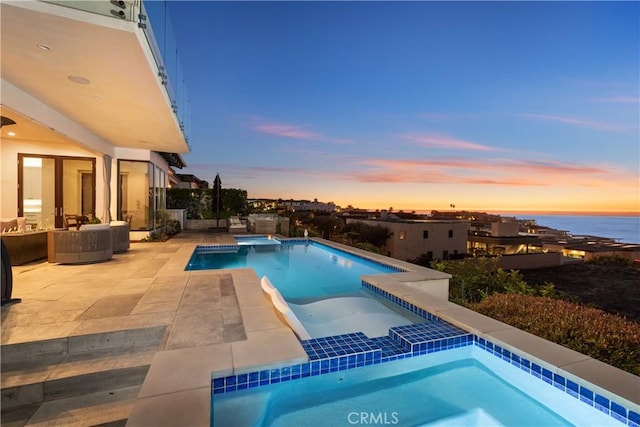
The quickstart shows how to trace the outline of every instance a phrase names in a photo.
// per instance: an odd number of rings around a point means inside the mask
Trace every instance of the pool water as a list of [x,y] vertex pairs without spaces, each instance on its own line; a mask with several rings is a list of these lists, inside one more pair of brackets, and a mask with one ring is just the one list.
[[225,269],[249,267],[254,269],[259,277],[267,276],[288,302],[305,303],[340,294],[350,294],[361,290],[361,275],[393,273],[397,270],[315,242],[309,242],[305,244],[257,245],[240,246],[236,249],[221,253],[221,251],[195,251],[190,260],[186,270]]
[[[425,321],[421,317],[395,304],[383,301],[362,286],[360,275],[392,273],[396,269],[314,242],[275,244],[253,244],[255,237],[236,237],[240,246],[223,250],[196,250],[188,263],[187,270],[222,269],[248,267],[253,268],[259,277],[267,276],[285,299],[310,336],[316,338],[362,331],[369,337],[386,336],[390,327]],[[258,236],[257,238],[270,243],[274,240]]]
[[472,345],[385,364],[369,366],[214,396],[212,416],[215,426],[346,426],[360,424],[381,424],[407,426],[440,426],[444,425],[481,426],[553,426],[576,425],[587,426],[616,425],[616,421],[606,415],[542,381],[531,381],[530,375]]
[[280,245],[281,241],[271,236],[235,236],[234,238],[238,245],[244,246],[261,245]]

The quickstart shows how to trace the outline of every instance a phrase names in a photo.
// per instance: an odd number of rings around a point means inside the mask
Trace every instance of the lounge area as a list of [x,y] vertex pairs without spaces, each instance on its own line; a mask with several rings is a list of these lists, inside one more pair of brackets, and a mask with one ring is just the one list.
[[79,264],[101,262],[111,259],[114,253],[126,252],[129,248],[130,244],[128,223],[124,221],[115,221],[110,224],[82,224],[78,230],[49,230],[47,239],[48,255],[48,262],[64,264]]

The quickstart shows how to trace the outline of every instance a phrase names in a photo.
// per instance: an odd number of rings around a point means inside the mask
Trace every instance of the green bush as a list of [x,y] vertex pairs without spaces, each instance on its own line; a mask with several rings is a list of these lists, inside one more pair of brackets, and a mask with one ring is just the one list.
[[614,255],[609,255],[605,256],[597,256],[585,262],[588,264],[591,264],[604,266],[621,267],[627,267],[633,265],[633,261]]
[[448,261],[433,261],[431,265],[433,269],[451,274],[449,293],[449,299],[453,302],[463,305],[480,301],[490,295],[497,293],[515,293],[533,295],[541,293],[548,295],[553,293],[553,286],[549,284],[540,289],[530,286],[525,282],[521,273],[516,270],[504,270],[498,267],[496,258],[480,258]]
[[562,300],[519,294],[494,294],[477,303],[468,306],[473,310],[548,340],[564,346],[636,375],[640,375],[640,325],[617,315],[609,314],[599,309],[584,306]]
[[181,232],[181,226],[179,221],[175,220],[168,220],[165,227],[165,233],[169,236],[173,236]]

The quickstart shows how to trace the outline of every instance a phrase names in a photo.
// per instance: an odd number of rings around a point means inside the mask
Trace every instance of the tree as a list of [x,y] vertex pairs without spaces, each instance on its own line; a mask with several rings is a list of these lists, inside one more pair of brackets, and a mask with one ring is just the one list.
[[344,222],[340,219],[332,216],[320,215],[315,215],[311,222],[322,235],[326,239],[331,239],[331,234],[341,232],[344,226]]
[[369,243],[379,248],[386,244],[387,240],[391,237],[392,233],[387,227],[377,226],[372,226],[362,222],[355,221],[346,225],[343,230],[354,243]]
[[247,191],[240,189],[229,188],[221,190],[221,194],[222,206],[224,206],[225,211],[229,213],[231,216],[236,215],[248,215],[249,211],[249,205],[247,199]]

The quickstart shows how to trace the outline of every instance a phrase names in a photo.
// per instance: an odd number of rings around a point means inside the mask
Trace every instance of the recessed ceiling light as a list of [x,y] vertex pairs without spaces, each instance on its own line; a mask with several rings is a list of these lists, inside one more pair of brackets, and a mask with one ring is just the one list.
[[52,48],[49,46],[43,43],[39,43],[41,44],[37,44],[37,47],[41,49],[41,50],[48,51],[52,51]]
[[89,84],[90,82],[89,80],[83,77],[70,75],[68,78],[71,81],[80,84]]
[[9,131],[8,134],[8,136],[14,136],[16,135],[15,132],[11,131]]

